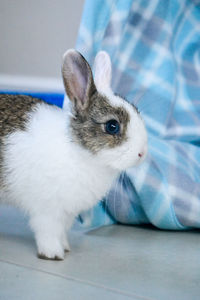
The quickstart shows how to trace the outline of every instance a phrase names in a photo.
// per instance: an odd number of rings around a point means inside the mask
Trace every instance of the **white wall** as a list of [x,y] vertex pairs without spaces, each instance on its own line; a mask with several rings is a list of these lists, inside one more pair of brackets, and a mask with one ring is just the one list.
[[0,0],[0,89],[14,89],[18,88],[42,90],[57,90],[62,89],[61,76],[60,71],[62,55],[67,49],[75,46],[78,29],[83,8],[84,0],[5,0]]

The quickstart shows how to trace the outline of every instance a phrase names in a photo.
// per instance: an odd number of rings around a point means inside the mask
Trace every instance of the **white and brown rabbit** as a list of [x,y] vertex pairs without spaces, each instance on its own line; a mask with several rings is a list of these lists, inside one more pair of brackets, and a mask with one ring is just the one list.
[[69,250],[67,231],[71,226],[74,219],[79,213],[92,207],[106,194],[115,178],[122,170],[140,163],[145,156],[147,147],[147,136],[144,124],[136,108],[120,97],[113,94],[110,87],[111,73],[111,63],[108,54],[103,51],[99,52],[95,60],[96,70],[94,79],[89,65],[80,53],[74,50],[69,50],[64,54],[62,72],[65,89],[71,103],[70,109],[62,109],[38,99],[29,96],[0,94],[0,194],[2,199],[17,206],[30,216],[30,225],[35,235],[39,258],[63,260],[65,251]]

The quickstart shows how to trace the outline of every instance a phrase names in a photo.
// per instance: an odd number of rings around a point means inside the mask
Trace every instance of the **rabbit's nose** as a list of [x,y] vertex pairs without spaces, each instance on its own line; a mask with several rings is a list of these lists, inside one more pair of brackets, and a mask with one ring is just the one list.
[[138,156],[140,159],[145,157],[147,153],[147,146],[145,146],[141,149],[143,150],[139,152],[138,155]]
[[144,154],[143,152],[142,152],[137,155],[141,158]]

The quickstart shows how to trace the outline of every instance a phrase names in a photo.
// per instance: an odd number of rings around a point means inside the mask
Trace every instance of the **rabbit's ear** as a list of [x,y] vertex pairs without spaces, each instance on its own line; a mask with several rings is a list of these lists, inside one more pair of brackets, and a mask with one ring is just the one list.
[[98,90],[102,90],[110,88],[111,81],[112,71],[111,61],[109,56],[107,52],[103,51],[99,51],[96,56],[95,58],[94,67],[95,71],[95,75],[94,79],[96,86]]
[[68,96],[73,103],[76,109],[83,110],[88,107],[90,99],[92,95],[96,90],[93,78],[91,69],[89,65],[83,56],[77,51],[72,48],[65,53],[63,58],[62,73],[65,89]]

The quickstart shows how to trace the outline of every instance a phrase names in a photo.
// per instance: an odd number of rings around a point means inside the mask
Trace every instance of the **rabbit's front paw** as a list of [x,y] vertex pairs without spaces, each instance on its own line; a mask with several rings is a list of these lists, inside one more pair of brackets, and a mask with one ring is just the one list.
[[65,255],[63,242],[62,239],[63,226],[61,222],[51,215],[50,216],[46,215],[40,215],[42,216],[37,216],[33,218],[31,218],[30,223],[31,226],[35,234],[35,236],[38,252],[38,257],[42,259],[55,260],[63,260]]
[[51,260],[63,260],[64,258],[64,250],[61,244],[56,240],[49,240],[48,238],[48,241],[44,241],[38,245],[38,258],[42,259]]

